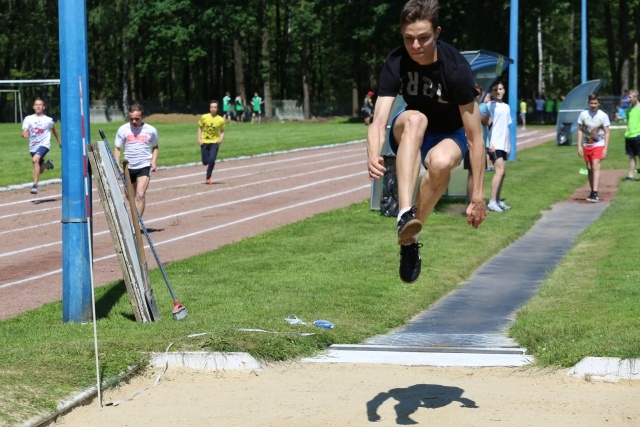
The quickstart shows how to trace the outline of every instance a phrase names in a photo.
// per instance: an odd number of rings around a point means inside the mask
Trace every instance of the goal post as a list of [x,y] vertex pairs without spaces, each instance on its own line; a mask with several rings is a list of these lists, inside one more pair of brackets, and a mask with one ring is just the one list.
[[[59,90],[52,91],[47,87],[60,85],[60,79],[24,79],[20,80],[0,80],[0,107],[4,107],[0,112],[0,122],[4,121],[7,117],[11,115],[10,106],[2,103],[2,94],[7,94],[7,101],[13,102],[13,118],[15,123],[22,122],[24,114],[32,112],[23,110],[22,95],[23,89],[28,88],[28,97],[33,98],[40,97],[44,99],[47,106],[47,114],[55,118],[60,118],[60,97]],[[9,94],[13,96],[9,101]],[[24,105],[24,109],[30,106]],[[39,93],[37,92],[39,87]]]

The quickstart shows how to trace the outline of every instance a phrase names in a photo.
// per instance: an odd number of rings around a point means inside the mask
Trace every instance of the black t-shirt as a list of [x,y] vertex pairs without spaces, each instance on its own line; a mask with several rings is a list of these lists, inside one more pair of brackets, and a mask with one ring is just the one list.
[[388,55],[380,76],[379,96],[391,96],[402,95],[407,104],[406,110],[417,110],[425,114],[429,120],[428,127],[429,131],[441,133],[446,132],[452,132],[462,127],[462,121],[459,110],[459,105],[463,105],[473,102],[477,94],[471,68],[468,61],[454,48],[445,42],[437,41],[437,50],[438,60],[428,65],[420,65],[410,57],[404,46],[397,47]]

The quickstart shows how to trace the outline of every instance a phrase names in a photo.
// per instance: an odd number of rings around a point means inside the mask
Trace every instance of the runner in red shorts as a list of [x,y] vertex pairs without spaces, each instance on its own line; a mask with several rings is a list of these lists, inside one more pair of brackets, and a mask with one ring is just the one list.
[[589,95],[589,109],[582,111],[578,119],[578,154],[584,158],[588,172],[588,178],[591,189],[591,193],[586,200],[594,203],[599,201],[598,192],[598,187],[600,172],[600,162],[606,158],[610,132],[609,130],[610,122],[608,115],[599,109],[600,103],[597,93]]

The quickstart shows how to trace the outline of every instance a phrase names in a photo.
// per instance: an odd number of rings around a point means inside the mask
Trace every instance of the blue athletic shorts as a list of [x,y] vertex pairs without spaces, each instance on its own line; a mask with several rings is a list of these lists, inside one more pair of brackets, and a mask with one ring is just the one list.
[[[464,158],[468,148],[467,140],[464,128],[461,128],[451,133],[445,133],[425,132],[424,138],[421,147],[421,156],[422,164],[424,164],[428,152],[440,142],[445,139],[450,138],[457,144],[461,151],[460,161]],[[390,146],[393,152],[397,155],[398,144],[393,134],[393,129],[398,116],[406,110],[402,110],[391,120],[391,129],[389,137]]]
[[35,152],[31,152],[31,157],[35,156],[36,154],[40,155],[40,157],[39,164],[43,164],[45,155],[50,151],[49,149],[43,146],[39,146],[36,150]]

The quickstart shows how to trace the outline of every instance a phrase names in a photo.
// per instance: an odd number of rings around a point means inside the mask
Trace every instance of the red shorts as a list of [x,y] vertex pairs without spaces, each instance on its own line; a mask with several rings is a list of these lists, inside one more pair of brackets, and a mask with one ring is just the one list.
[[594,160],[602,160],[602,154],[604,147],[605,146],[597,146],[595,147],[585,147],[583,148],[584,158],[585,162],[591,162]]

